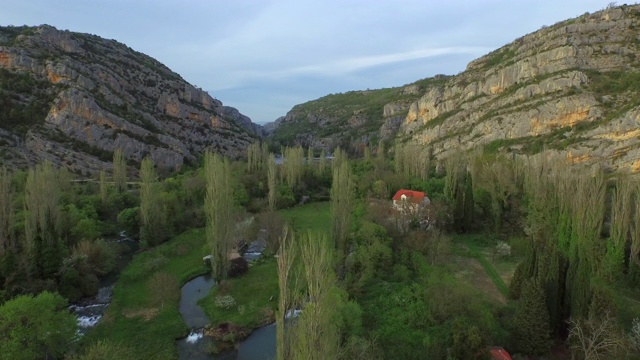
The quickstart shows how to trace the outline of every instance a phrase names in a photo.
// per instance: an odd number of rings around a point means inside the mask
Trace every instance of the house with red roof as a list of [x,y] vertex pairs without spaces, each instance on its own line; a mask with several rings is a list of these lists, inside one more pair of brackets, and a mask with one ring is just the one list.
[[392,199],[393,203],[393,207],[398,210],[404,212],[416,212],[421,208],[425,206],[430,204],[430,200],[424,192],[417,191],[404,189],[400,189],[395,194]]
[[506,350],[501,347],[492,347],[489,349],[493,360],[512,360],[511,356],[509,354]]

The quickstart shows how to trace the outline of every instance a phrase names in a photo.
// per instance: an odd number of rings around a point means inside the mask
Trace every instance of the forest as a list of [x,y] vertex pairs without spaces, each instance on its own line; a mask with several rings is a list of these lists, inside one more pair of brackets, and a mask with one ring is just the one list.
[[[175,341],[190,334],[178,312],[181,286],[197,276],[210,273],[216,284],[198,303],[212,322],[207,330],[223,324],[231,329],[207,352],[222,353],[234,348],[256,328],[276,323],[276,359],[491,359],[490,348],[503,347],[516,359],[640,359],[640,183],[633,174],[608,173],[596,166],[569,165],[564,158],[515,156],[475,151],[436,161],[430,149],[404,144],[367,146],[347,152],[338,148],[329,156],[324,150],[283,147],[273,154],[265,142],[250,144],[245,158],[233,160],[207,152],[198,165],[161,177],[150,159],[144,159],[137,170],[129,167],[121,150],[115,150],[112,164],[91,180],[44,162],[26,171],[11,172],[0,167],[0,359],[177,359]],[[102,279],[118,272],[112,300],[99,324],[81,334],[69,306],[97,293]],[[392,207],[392,197],[400,188],[424,192],[429,200],[425,205]],[[267,244],[261,259],[250,263],[234,255],[262,233]],[[125,269],[116,266],[125,249],[116,239],[124,233],[140,245]],[[206,267],[201,257],[211,255]]]

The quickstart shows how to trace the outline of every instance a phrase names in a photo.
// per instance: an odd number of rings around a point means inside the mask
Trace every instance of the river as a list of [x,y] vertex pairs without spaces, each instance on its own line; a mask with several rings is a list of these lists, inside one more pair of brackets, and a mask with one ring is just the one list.
[[[179,309],[185,323],[190,329],[190,333],[186,338],[178,340],[176,344],[180,359],[185,360],[189,359],[200,360],[230,360],[234,359],[241,360],[261,360],[276,359],[276,327],[274,323],[255,330],[246,339],[239,343],[237,349],[226,353],[213,355],[211,350],[215,348],[215,341],[207,336],[203,336],[203,329],[210,321],[197,302],[206,296],[215,284],[214,279],[208,274],[194,278],[182,287]],[[264,239],[258,239],[250,244],[244,255],[248,261],[252,261],[260,257],[266,246]]]

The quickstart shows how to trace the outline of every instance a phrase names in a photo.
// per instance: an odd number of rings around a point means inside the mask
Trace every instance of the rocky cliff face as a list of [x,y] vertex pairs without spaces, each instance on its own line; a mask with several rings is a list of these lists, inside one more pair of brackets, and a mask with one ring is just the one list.
[[[626,169],[636,172],[640,170],[640,54],[640,5],[616,7],[583,16],[540,29],[470,63],[465,71],[458,75],[429,82],[427,86],[404,87],[403,91],[417,92],[416,99],[408,104],[401,99],[388,102],[377,111],[383,122],[377,129],[379,137],[395,135],[398,140],[431,147],[436,158],[444,158],[455,152],[481,147],[487,152],[507,151],[528,155],[552,152],[562,153],[572,163],[601,163],[611,170]],[[283,121],[275,133],[287,131],[287,122]],[[321,110],[305,115],[310,119],[320,116]],[[321,138],[321,134],[314,132],[314,138]],[[324,111],[331,106],[325,104]]]
[[433,147],[435,157],[445,157],[452,152],[482,146],[487,151],[511,151],[530,155],[545,152],[561,152],[572,162],[601,163],[611,169],[629,169],[636,172],[640,169],[640,91],[640,6],[622,6],[583,16],[541,29],[470,63],[466,71],[442,85],[432,89],[411,105],[398,133],[404,140]]
[[[0,27],[0,103],[5,105],[0,112],[0,157],[6,165],[23,168],[44,158],[86,175],[109,167],[113,151],[120,147],[130,162],[139,162],[144,156],[150,156],[158,166],[171,170],[179,169],[185,161],[192,161],[207,148],[233,157],[240,155],[254,138],[262,136],[262,129],[237,110],[226,106],[203,91],[191,85],[161,63],[120,43],[92,35],[61,31],[47,25],[34,28],[24,27]],[[40,104],[34,110],[32,104]]]

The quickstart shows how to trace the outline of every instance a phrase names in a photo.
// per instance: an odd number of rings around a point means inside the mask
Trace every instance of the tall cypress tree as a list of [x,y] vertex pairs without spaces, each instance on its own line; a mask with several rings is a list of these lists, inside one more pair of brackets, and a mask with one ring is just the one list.
[[544,290],[538,281],[531,279],[524,282],[521,295],[513,319],[513,324],[514,328],[512,332],[515,344],[518,350],[523,353],[531,355],[541,355],[548,352],[552,344],[550,336],[549,319],[549,313],[547,309]]

